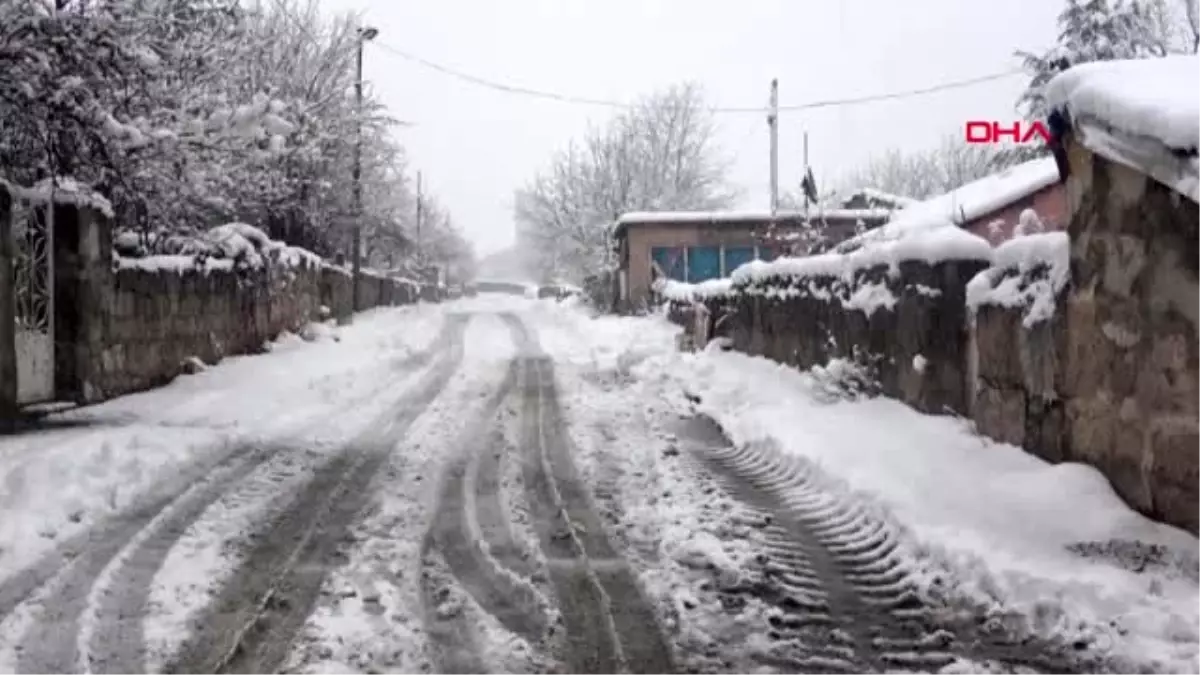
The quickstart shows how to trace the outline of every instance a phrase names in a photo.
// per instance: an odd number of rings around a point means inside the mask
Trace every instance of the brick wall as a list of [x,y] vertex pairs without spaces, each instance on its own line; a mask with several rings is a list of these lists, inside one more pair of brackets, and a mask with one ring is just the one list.
[[1042,221],[1046,231],[1058,231],[1065,230],[1069,216],[1067,205],[1066,190],[1062,183],[1054,183],[1046,188],[997,210],[968,222],[964,227],[969,232],[987,240],[994,246],[1012,238],[1021,213],[1026,209],[1032,209]]

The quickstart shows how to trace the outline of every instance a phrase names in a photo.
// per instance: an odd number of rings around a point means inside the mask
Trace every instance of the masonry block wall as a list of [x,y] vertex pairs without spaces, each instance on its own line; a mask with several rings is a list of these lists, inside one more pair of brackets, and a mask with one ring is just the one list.
[[[987,265],[984,261],[966,259],[932,263],[913,261],[901,262],[895,275],[887,265],[860,270],[850,278],[835,276],[813,276],[796,279],[773,279],[738,291],[730,299],[714,298],[705,302],[716,317],[727,316],[718,332],[731,338],[734,349],[803,368],[824,364],[833,358],[849,359],[871,367],[884,393],[902,400],[920,410],[937,414],[967,411],[968,395],[965,372],[967,345],[965,283]],[[891,298],[890,302],[872,302],[871,298]]]
[[[737,350],[807,369],[841,357],[872,365],[884,393],[929,413],[951,412],[972,417],[980,434],[1021,447],[1050,462],[1077,461],[1098,468],[1128,505],[1153,518],[1197,533],[1200,528],[1200,432],[1200,289],[1198,273],[1200,215],[1194,202],[1136,171],[1098,156],[1067,138],[1071,172],[1067,185],[1069,223],[1064,241],[1070,272],[1051,294],[1053,311],[1031,320],[1029,303],[985,303],[972,309],[965,303],[967,285],[986,264],[973,260],[901,263],[896,274],[883,267],[861,270],[852,277],[777,279],[702,300],[715,317],[727,316],[721,331]],[[1045,279],[1046,268],[1006,269],[988,268],[993,286],[1008,282],[1021,289]],[[677,301],[671,310],[673,320],[687,326],[686,309]],[[884,287],[895,303],[863,303],[863,298],[885,298]]]
[[[307,260],[292,264],[273,262],[261,268],[238,270],[225,266],[176,265],[161,269],[140,263],[118,263],[112,256],[111,229],[105,219],[87,209],[61,207],[63,227],[56,254],[57,319],[57,385],[60,397],[89,403],[164,384],[183,372],[190,356],[211,364],[227,356],[257,352],[285,331],[298,331],[307,323],[325,316],[344,317],[352,313],[351,278],[346,271]],[[370,274],[364,280],[364,307],[409,303],[417,298],[408,283]]]
[[1071,457],[1099,467],[1126,501],[1146,514],[1197,532],[1200,399],[1198,345],[1200,301],[1196,260],[1200,254],[1197,204],[1138,172],[1090,153],[1073,139],[1068,139],[1069,176],[1071,285],[1064,316],[1066,336],[1061,382]]

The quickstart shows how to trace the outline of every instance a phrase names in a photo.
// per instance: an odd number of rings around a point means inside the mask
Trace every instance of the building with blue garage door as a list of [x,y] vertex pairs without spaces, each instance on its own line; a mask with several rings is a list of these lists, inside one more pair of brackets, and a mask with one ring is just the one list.
[[[885,222],[891,213],[890,209],[825,209],[804,213],[782,213],[775,216],[765,213],[702,212],[654,212],[628,213],[619,218],[613,230],[613,241],[619,261],[619,294],[618,309],[631,312],[642,307],[649,301],[652,284],[661,277],[692,283],[729,276],[737,267],[756,259],[768,260],[791,252],[783,242],[802,232],[820,231],[823,241],[834,245],[863,229],[871,229]],[[774,236],[768,236],[773,224]]]

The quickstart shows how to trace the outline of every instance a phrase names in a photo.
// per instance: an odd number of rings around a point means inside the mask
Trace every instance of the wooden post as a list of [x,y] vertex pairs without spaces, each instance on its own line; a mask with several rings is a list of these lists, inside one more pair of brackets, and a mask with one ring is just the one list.
[[5,185],[0,184],[0,432],[10,432],[14,430],[19,414],[18,398],[15,316],[14,259],[15,247],[12,231],[12,198]]

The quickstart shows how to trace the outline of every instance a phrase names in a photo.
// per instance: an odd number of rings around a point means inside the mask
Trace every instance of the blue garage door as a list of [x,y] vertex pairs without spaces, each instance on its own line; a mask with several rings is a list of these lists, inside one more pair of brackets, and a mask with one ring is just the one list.
[[688,249],[688,282],[695,283],[721,277],[721,260],[719,247],[693,247]]
[[684,252],[682,248],[660,247],[653,247],[651,251],[652,259],[668,278],[678,281],[685,281]]
[[755,258],[755,249],[752,247],[727,247],[725,250],[725,275],[728,276],[738,267],[751,261]]

